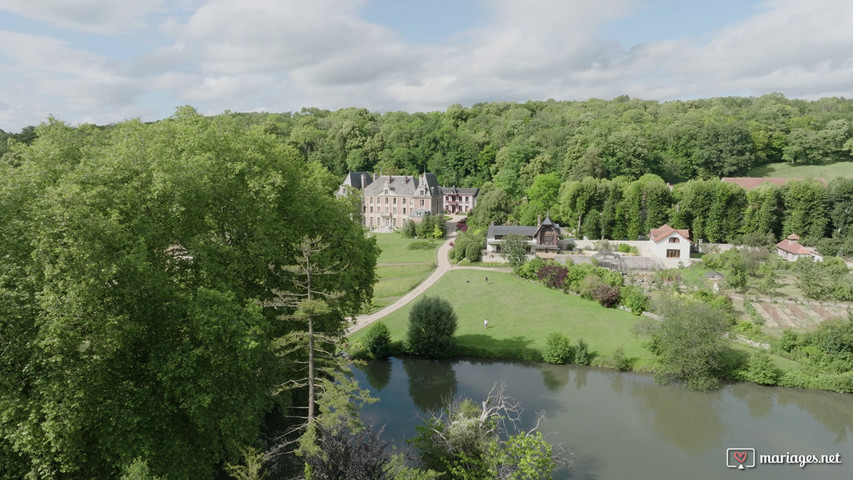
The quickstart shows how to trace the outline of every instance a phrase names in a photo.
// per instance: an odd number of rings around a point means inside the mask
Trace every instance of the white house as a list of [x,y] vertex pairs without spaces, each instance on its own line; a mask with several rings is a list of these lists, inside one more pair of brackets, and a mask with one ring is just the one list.
[[662,259],[668,264],[674,264],[680,262],[687,267],[690,263],[690,249],[689,230],[685,229],[677,230],[665,224],[659,228],[651,229],[649,237],[649,246],[652,256]]
[[795,261],[801,257],[809,257],[816,261],[823,261],[823,256],[814,249],[809,247],[806,247],[798,243],[799,238],[796,234],[792,234],[776,244],[776,251],[779,256],[789,261]]

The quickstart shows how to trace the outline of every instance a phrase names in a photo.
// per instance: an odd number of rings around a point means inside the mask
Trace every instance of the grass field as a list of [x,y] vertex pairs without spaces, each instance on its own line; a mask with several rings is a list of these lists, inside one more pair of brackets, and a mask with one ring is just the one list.
[[[650,353],[642,347],[639,339],[633,335],[633,327],[639,318],[625,311],[603,308],[595,302],[568,295],[507,274],[469,270],[455,270],[446,274],[425,294],[444,298],[452,304],[458,316],[457,342],[461,346],[500,352],[543,350],[549,332],[560,332],[568,336],[573,344],[582,337],[596,355],[593,364],[600,364],[611,356],[617,346],[622,345],[626,356],[634,359],[634,369],[647,370],[655,363]],[[394,341],[405,339],[410,304],[382,320],[388,326]],[[364,335],[368,329],[364,329],[352,335],[353,341]],[[489,320],[489,329],[484,329],[483,320]]]
[[427,263],[434,264],[436,261],[437,248],[441,245],[442,241],[434,241],[435,248],[428,250],[409,250],[407,247],[415,240],[403,237],[400,233],[382,233],[374,235],[381,250],[380,256],[378,260],[378,264],[399,263]]
[[776,163],[764,165],[752,169],[749,176],[760,177],[793,178],[824,178],[828,181],[837,177],[853,177],[853,161],[849,162],[839,162],[823,165],[792,165],[789,163]]
[[377,264],[377,274],[379,279],[374,288],[374,295],[372,305],[365,313],[372,313],[394,302],[427,278],[435,268],[437,251],[440,241],[435,241],[435,248],[427,250],[410,250],[406,247],[415,240],[406,238],[398,233],[374,234],[381,251]]
[[377,273],[379,280],[374,287],[374,294],[371,312],[381,309],[397,300],[422,282],[434,269],[433,264],[413,264],[411,265],[381,265],[377,266]]

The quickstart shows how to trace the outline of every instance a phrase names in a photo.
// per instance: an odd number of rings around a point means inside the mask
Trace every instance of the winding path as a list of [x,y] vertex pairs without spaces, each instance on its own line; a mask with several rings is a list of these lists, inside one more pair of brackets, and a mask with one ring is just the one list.
[[430,287],[436,283],[443,275],[449,271],[457,269],[466,269],[503,272],[509,271],[505,268],[481,267],[463,267],[455,266],[449,262],[448,254],[451,248],[451,244],[456,236],[456,232],[448,230],[448,238],[439,248],[437,254],[437,267],[426,279],[410,291],[393,303],[376,312],[355,317],[355,323],[349,328],[348,333],[353,333],[386,316],[394,312],[403,307],[426,291]]

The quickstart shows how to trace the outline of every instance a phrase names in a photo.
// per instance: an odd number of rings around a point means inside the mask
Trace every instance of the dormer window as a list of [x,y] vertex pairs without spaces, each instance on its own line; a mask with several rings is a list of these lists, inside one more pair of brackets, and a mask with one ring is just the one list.
[[669,243],[679,243],[679,238],[675,237],[671,237],[670,239],[669,237]]

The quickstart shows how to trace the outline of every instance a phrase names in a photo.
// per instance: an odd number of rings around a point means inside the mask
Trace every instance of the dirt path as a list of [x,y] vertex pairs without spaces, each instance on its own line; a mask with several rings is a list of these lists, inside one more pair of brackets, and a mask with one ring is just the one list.
[[508,272],[509,268],[485,267],[479,267],[473,266],[465,267],[455,266],[450,263],[448,256],[452,243],[456,236],[455,229],[448,228],[448,238],[439,248],[437,254],[437,267],[426,279],[410,291],[393,303],[378,311],[370,314],[356,316],[354,325],[350,327],[348,332],[351,334],[388,315],[400,309],[419,296],[438,281],[444,274],[452,270],[461,269],[467,269],[500,272]]

